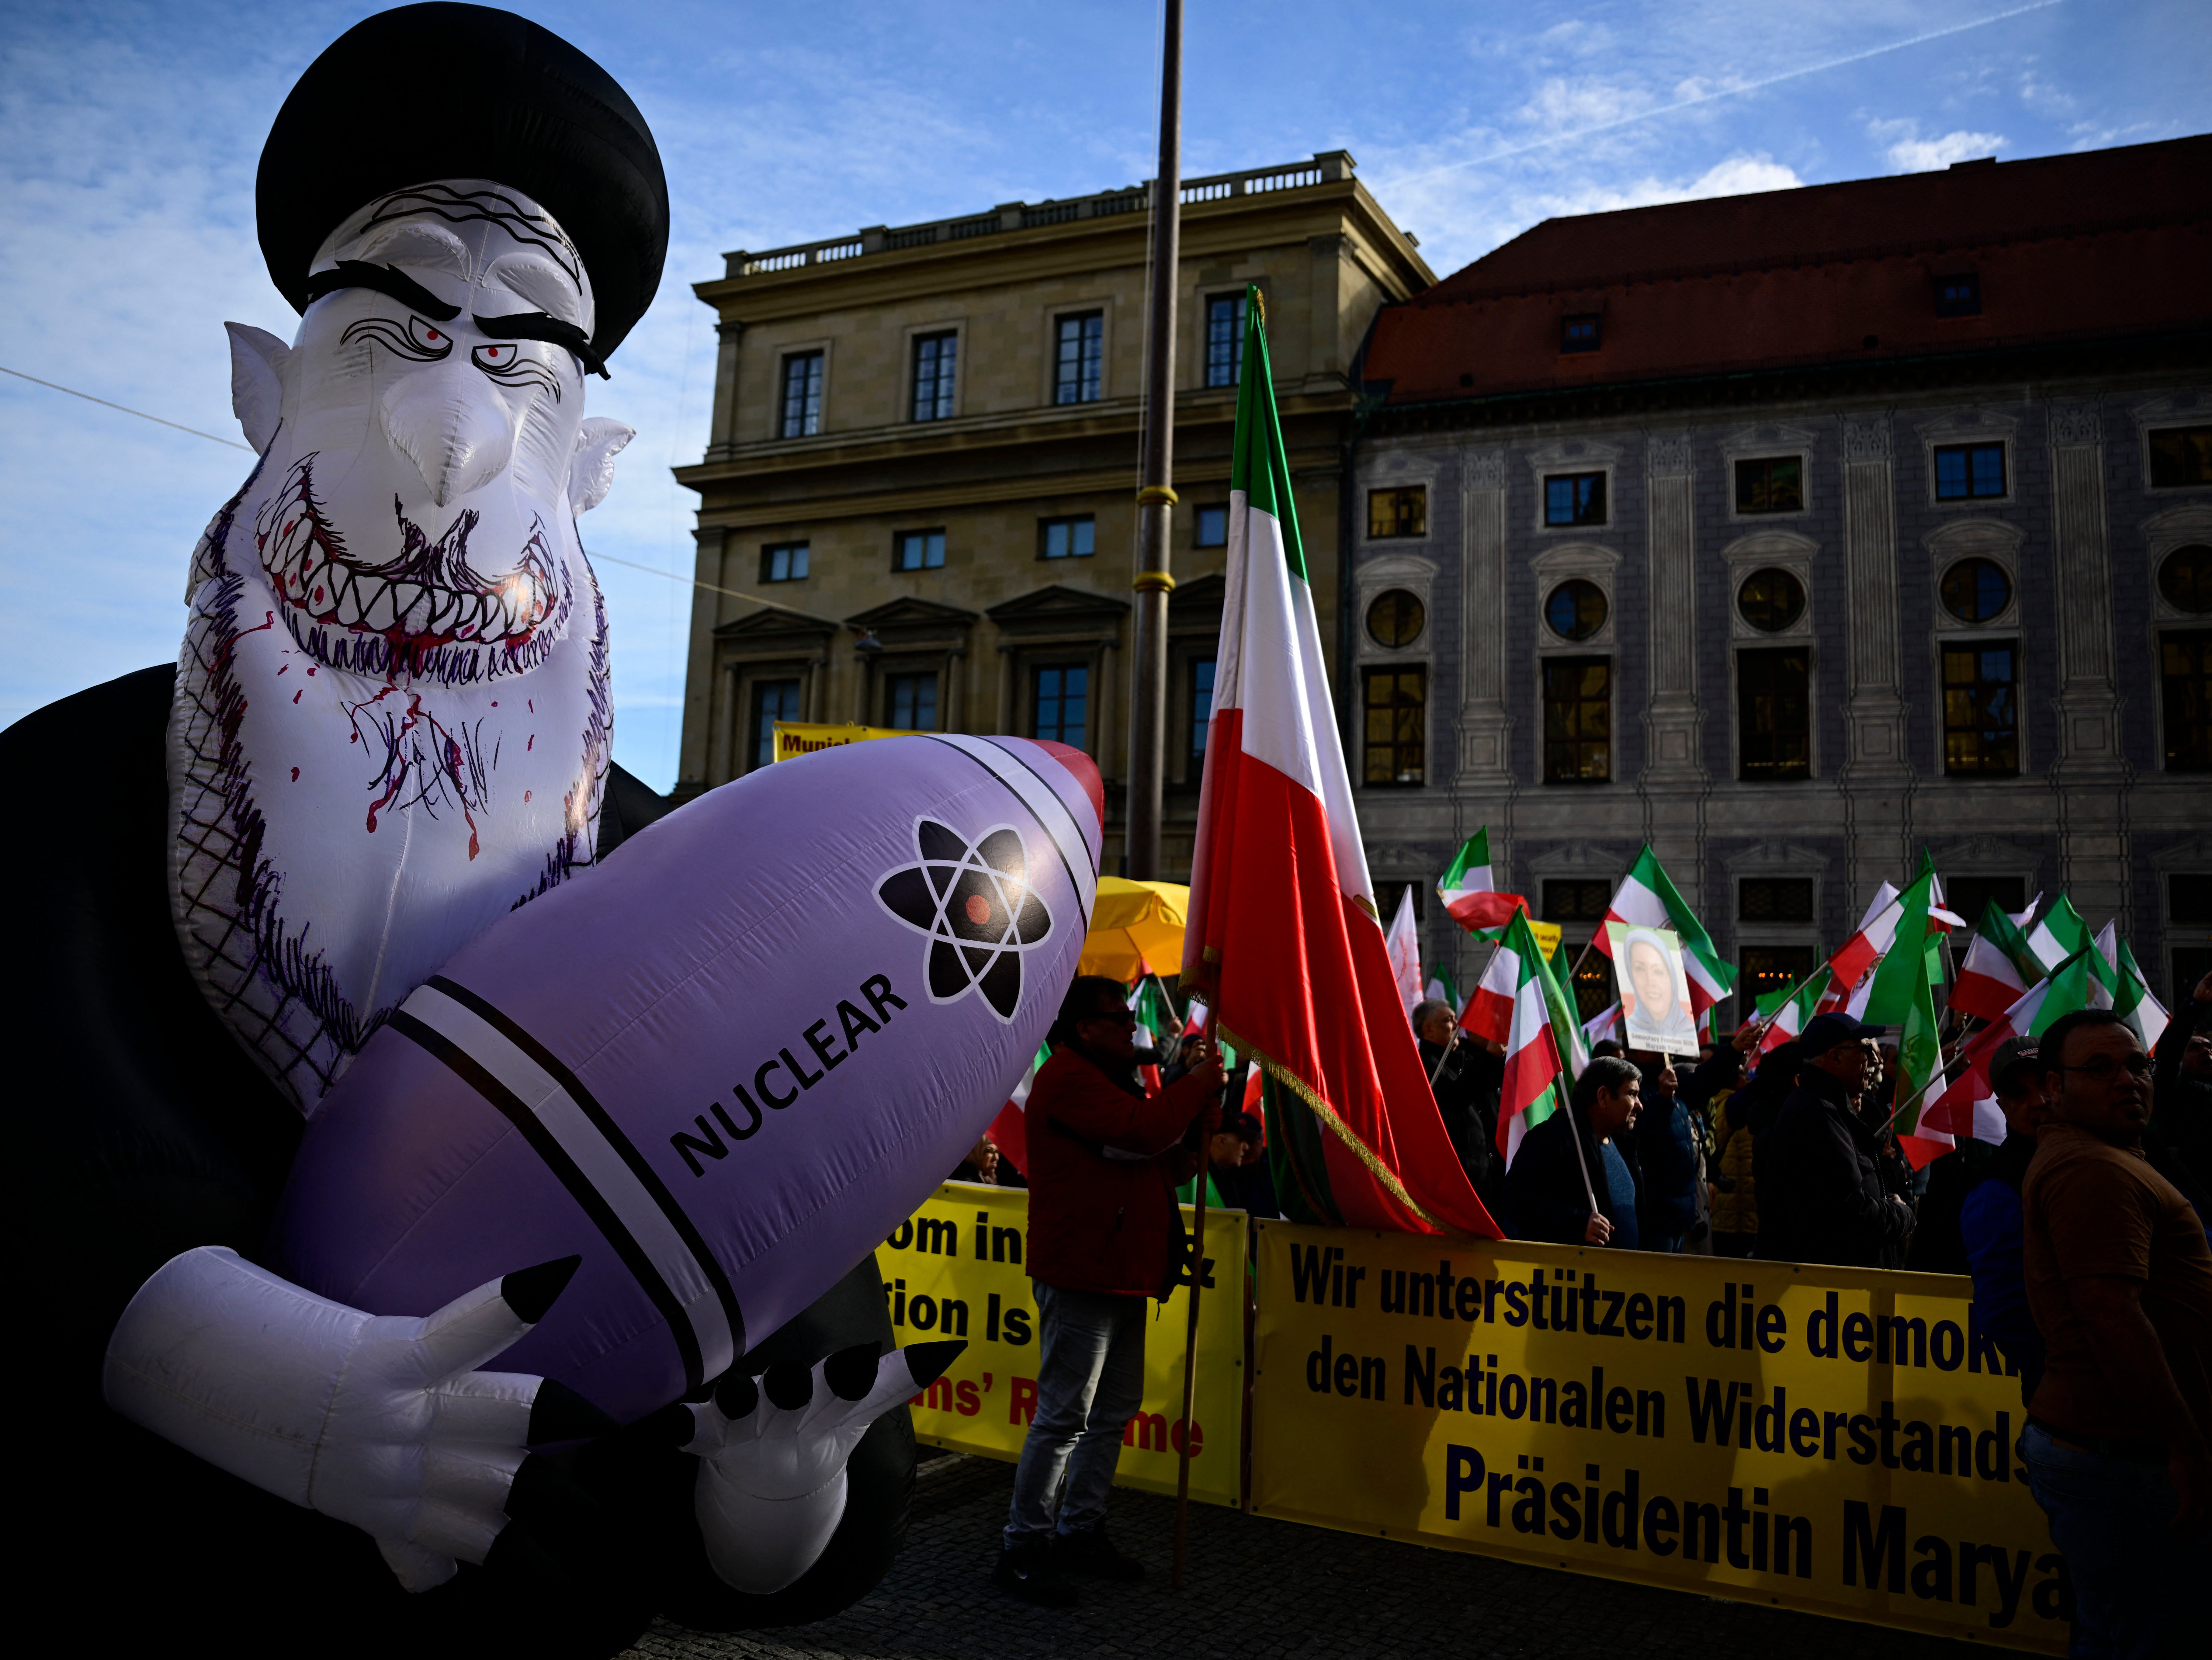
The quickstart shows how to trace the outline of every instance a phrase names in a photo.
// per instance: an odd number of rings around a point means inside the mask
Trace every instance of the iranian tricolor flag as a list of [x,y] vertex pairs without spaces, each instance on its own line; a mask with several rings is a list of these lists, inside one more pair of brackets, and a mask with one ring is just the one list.
[[2147,1052],[2154,1049],[2170,1021],[2169,1013],[2154,996],[2124,939],[2117,935],[2116,923],[2109,922],[2094,940],[2097,954],[2113,974],[2112,1007],[2136,1033]]
[[2087,960],[2089,949],[2064,960],[2051,975],[2031,986],[2013,1006],[1972,1037],[1961,1055],[1968,1069],[1922,1113],[1923,1135],[1974,1135],[1985,1140],[2002,1140],[2003,1128],[1987,1070],[1996,1049],[2010,1037],[2039,1037],[2061,1016],[2090,1006],[2094,981]]
[[2014,920],[1993,900],[1989,900],[1949,995],[1948,1006],[1960,1013],[1986,1020],[2000,1019],[2042,973]]
[[2107,1008],[2114,1006],[2119,978],[2115,968],[2097,949],[2087,924],[2063,891],[2043,919],[2027,936],[2031,952],[2047,970],[2055,971],[2053,965],[2087,952],[2092,1002],[2088,1006]]
[[1386,950],[1408,1019],[1424,994],[1419,955],[1419,923],[1414,909],[1413,885],[1409,884],[1401,892],[1400,902],[1386,937]]
[[[1182,1024],[1158,976],[1148,973],[1140,977],[1127,999],[1127,1006],[1137,1017],[1136,1043],[1139,1048],[1158,1051],[1164,1043],[1180,1032]],[[1147,1062],[1138,1068],[1147,1095],[1158,1095],[1162,1086],[1158,1065]]]
[[1029,1070],[988,1131],[1001,1154],[1026,1178],[1027,1168],[1025,1104],[1031,1091],[1037,1072],[1050,1057],[1049,1045],[1041,1045]]
[[[1929,1111],[1946,1092],[1940,1031],[1935,1009],[1927,952],[1923,951],[1902,953],[1894,960],[1906,961],[1911,979],[1899,1016],[1898,1069],[1892,1123],[1898,1129],[1899,1149],[1917,1171],[1955,1146],[1954,1135],[1928,1122]],[[1917,882],[1908,894],[1920,892],[1917,911],[1924,928],[1929,889]],[[1914,915],[1916,908],[1908,897],[1907,916]]]
[[1496,890],[1486,824],[1464,843],[1445,874],[1437,882],[1437,891],[1448,911],[1463,928],[1487,938],[1495,938],[1516,909],[1528,909],[1528,901],[1522,896]]
[[[1698,1014],[1731,993],[1737,970],[1723,960],[1692,909],[1684,902],[1647,842],[1613,896],[1605,921],[1671,929],[1680,937],[1692,1008]],[[1592,942],[1601,953],[1610,957],[1611,945],[1601,925]]]
[[1798,988],[1786,988],[1756,1000],[1755,1006],[1759,1018],[1766,1023],[1760,1045],[1761,1054],[1798,1037],[1818,1006],[1832,976],[1830,970],[1824,965]]
[[[1513,914],[1460,1023],[1475,1034],[1503,1044],[1506,1051],[1496,1135],[1498,1146],[1509,1167],[1525,1134],[1557,1109],[1558,1091],[1569,1084],[1568,1063],[1584,1061],[1580,1030],[1553,979],[1523,912]],[[1568,1037],[1560,1031],[1563,1015]]]
[[1869,971],[1887,950],[1895,934],[1899,913],[1898,889],[1884,880],[1850,939],[1829,959],[1830,983],[1819,1012],[1842,1007]]
[[1892,939],[1870,977],[1851,998],[1850,1012],[1870,1025],[1907,1025],[1917,996],[1936,979],[1930,962],[1931,929],[1930,914],[1935,874],[1924,858],[1922,871],[1898,898],[1888,924]]
[[1269,1125],[1285,1199],[1317,1219],[1358,1226],[1500,1237],[1454,1155],[1404,1011],[1377,916],[1331,698],[1272,387],[1259,290],[1250,289],[1232,463],[1226,584],[1185,937],[1184,986],[1211,999],[1220,1033],[1276,1079],[1280,1122]]

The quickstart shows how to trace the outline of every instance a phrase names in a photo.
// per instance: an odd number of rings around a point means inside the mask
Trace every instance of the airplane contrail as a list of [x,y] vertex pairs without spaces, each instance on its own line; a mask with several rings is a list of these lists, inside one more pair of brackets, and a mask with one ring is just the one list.
[[1390,188],[1449,172],[1507,159],[1559,143],[1588,137],[1638,122],[1801,78],[2063,3],[2063,0],[2033,0],[2026,4],[1818,63],[1660,106],[1589,127],[1542,137],[1477,156],[1388,179]]

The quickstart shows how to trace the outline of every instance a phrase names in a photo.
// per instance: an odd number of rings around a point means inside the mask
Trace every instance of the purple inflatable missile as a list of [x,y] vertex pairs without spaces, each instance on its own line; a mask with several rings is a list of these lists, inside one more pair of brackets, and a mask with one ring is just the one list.
[[997,1114],[1033,1059],[1079,960],[1093,901],[1103,813],[1099,774],[1081,752],[1048,743],[947,735],[869,741],[764,769],[700,798],[630,840],[606,863],[511,914],[456,955],[374,1037],[310,1119],[276,1225],[280,1265],[307,1288],[370,1313],[421,1314],[514,1269],[577,1253],[582,1268],[545,1319],[499,1359],[500,1369],[557,1377],[625,1422],[696,1389],[815,1300],[914,1211]]

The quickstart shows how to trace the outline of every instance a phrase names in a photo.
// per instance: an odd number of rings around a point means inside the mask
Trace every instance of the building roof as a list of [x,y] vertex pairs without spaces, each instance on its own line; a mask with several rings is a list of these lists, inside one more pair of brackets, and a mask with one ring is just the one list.
[[[1420,295],[1382,311],[1367,353],[1364,379],[1388,385],[1390,404],[1491,398],[1840,362],[1862,362],[2206,329],[2212,317],[2212,135],[2018,162],[1966,162],[1942,171],[1547,220]],[[1942,317],[1935,301],[1937,279],[1970,275],[1980,282],[1979,314]],[[1571,315],[1601,319],[1596,350],[1562,351],[1562,324]]]

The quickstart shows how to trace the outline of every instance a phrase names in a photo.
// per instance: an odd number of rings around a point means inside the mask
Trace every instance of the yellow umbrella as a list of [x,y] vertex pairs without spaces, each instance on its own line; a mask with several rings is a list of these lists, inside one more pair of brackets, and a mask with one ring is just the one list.
[[1127,983],[1136,980],[1145,967],[1170,977],[1180,972],[1189,891],[1187,885],[1103,876],[1098,881],[1093,915],[1079,962],[1079,974],[1103,976]]

